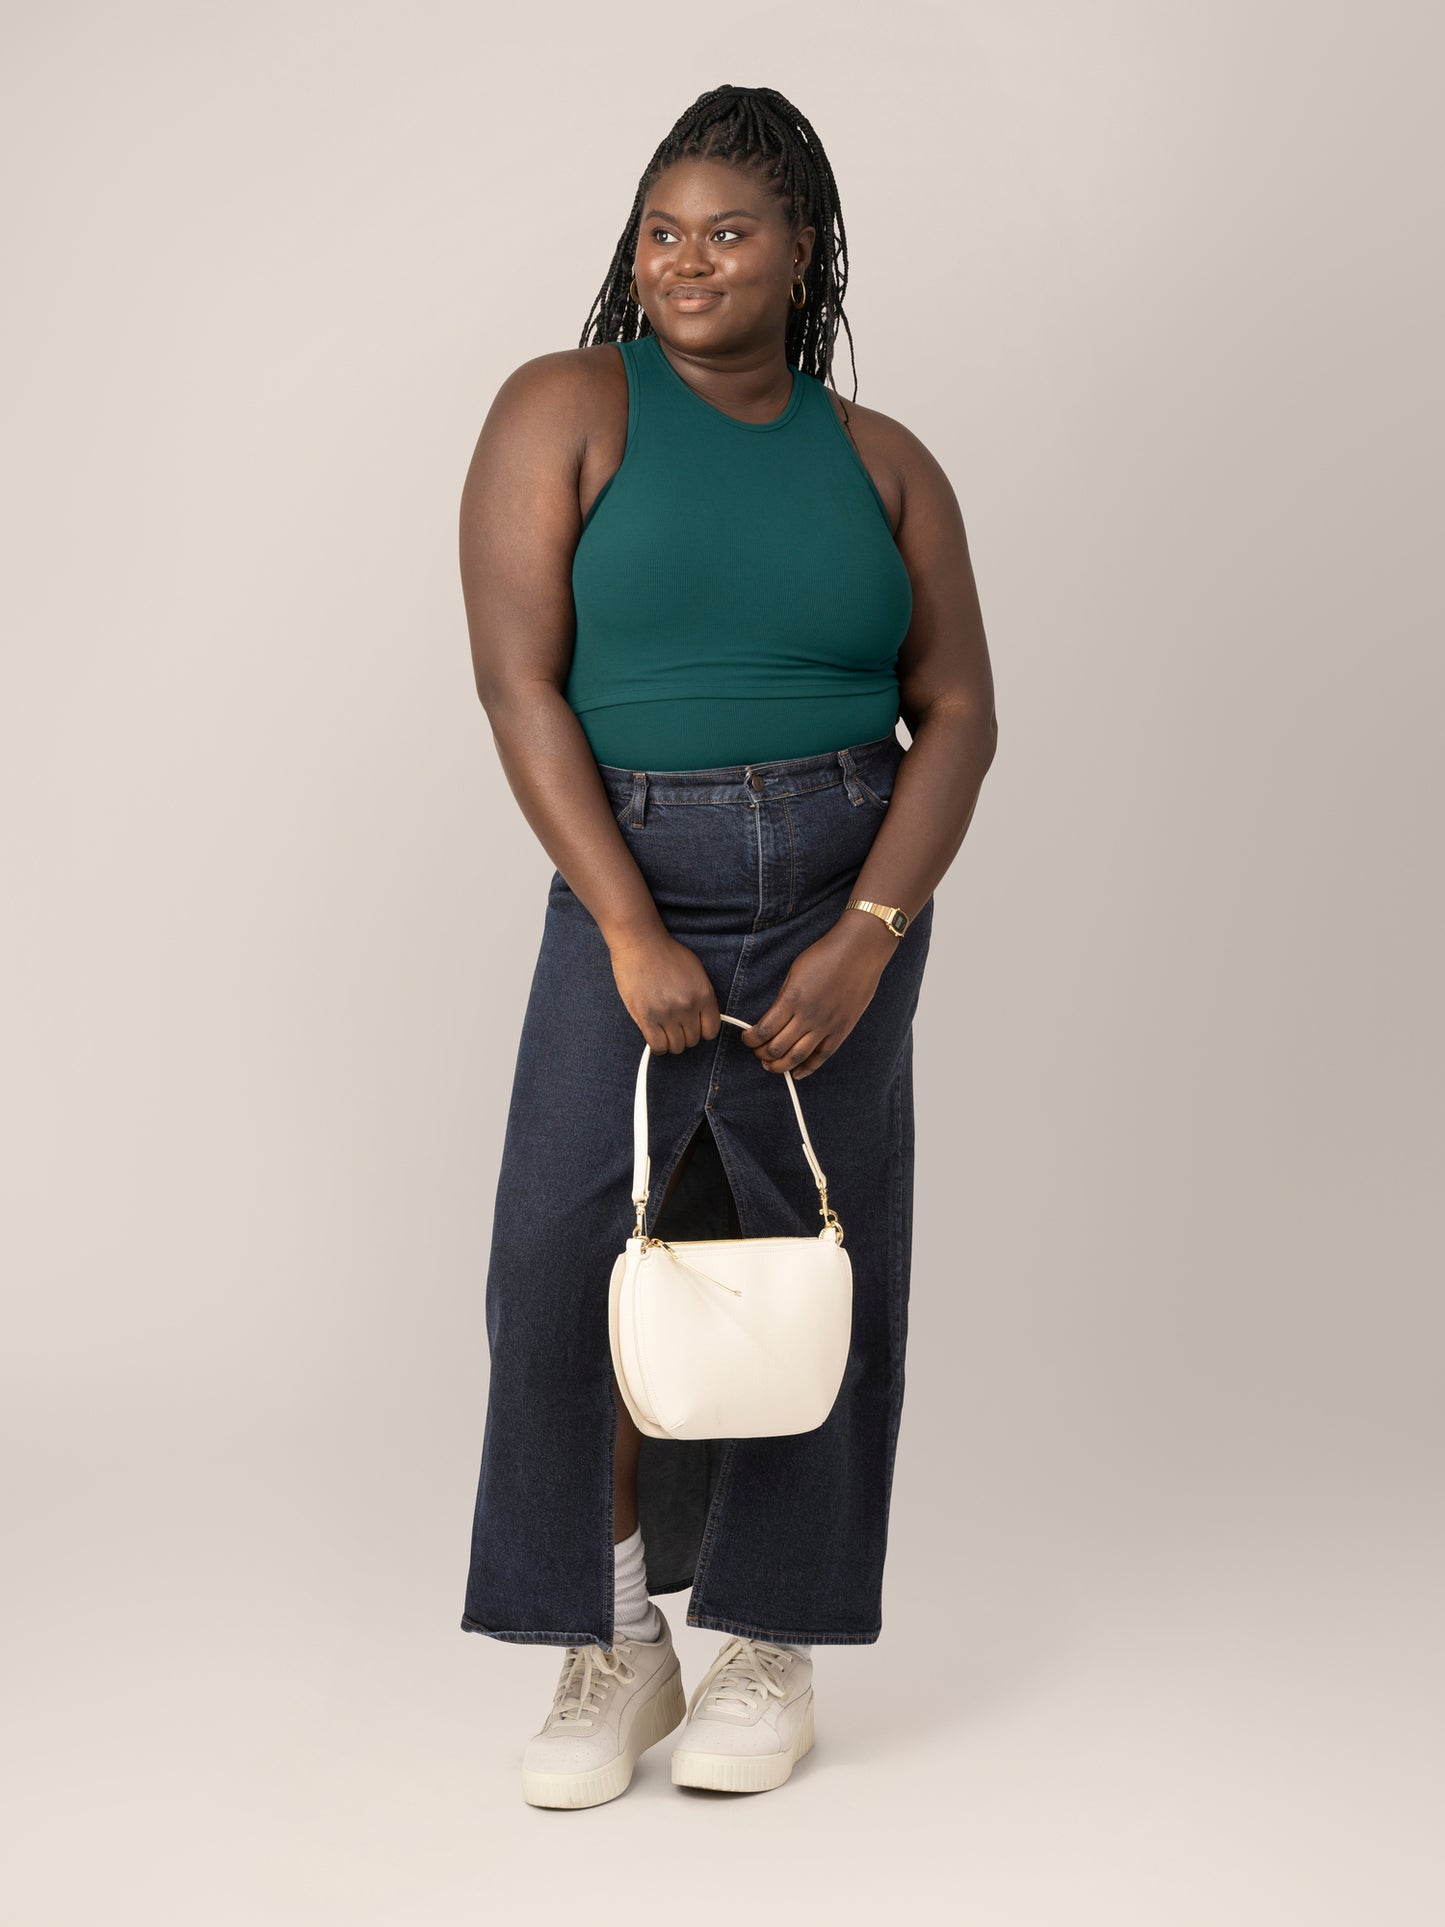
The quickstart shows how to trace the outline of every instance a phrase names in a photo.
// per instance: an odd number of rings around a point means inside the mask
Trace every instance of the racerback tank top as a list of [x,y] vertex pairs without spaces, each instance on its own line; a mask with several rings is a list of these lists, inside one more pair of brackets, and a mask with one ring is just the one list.
[[671,367],[654,332],[620,344],[630,393],[623,460],[587,512],[571,568],[577,632],[565,694],[599,763],[639,770],[706,768],[813,754],[889,735],[899,719],[897,656],[912,617],[912,587],[882,500],[819,380],[793,365],[790,400],[770,423],[742,423],[706,401]]

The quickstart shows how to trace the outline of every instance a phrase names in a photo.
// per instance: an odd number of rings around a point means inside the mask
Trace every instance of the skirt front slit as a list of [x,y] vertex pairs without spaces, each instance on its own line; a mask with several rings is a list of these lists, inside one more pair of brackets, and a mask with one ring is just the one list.
[[[519,1643],[613,1643],[614,1451],[618,1414],[606,1326],[611,1265],[632,1229],[632,1102],[644,1038],[619,996],[603,934],[579,898],[554,870],[517,1052],[495,1199],[485,1299],[490,1375],[462,1628]],[[637,1502],[651,1594],[691,1590],[688,1624],[771,1639],[862,1644],[878,1639],[890,1496],[903,1396],[912,1229],[914,1145],[912,1030],[933,925],[931,896],[887,960],[872,1001],[840,1048],[796,1088],[854,1270],[854,1324],[843,1384],[827,1420],[812,1433],[742,1440],[642,1440]],[[887,809],[903,747],[894,735],[818,755],[709,770],[644,772],[599,765],[616,817],[668,931],[700,958],[722,1011],[753,1023],[772,1005],[795,958],[837,923]],[[816,1235],[823,1221],[784,1077],[761,1067],[731,1023],[715,1038],[649,1063],[649,1232],[677,1237]]]

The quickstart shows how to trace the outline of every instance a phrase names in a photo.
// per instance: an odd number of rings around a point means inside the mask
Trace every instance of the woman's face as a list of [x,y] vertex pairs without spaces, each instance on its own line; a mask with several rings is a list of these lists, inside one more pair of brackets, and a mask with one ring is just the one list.
[[810,261],[815,229],[791,229],[782,202],[748,169],[713,161],[685,160],[664,170],[645,197],[637,242],[635,276],[642,307],[656,333],[686,350],[780,340],[786,325],[791,286]]

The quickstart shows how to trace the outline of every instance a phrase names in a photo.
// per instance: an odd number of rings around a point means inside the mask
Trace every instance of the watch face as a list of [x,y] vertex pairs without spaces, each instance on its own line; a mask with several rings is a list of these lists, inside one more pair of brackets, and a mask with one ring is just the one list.
[[897,932],[901,934],[906,928],[908,920],[906,913],[900,909],[895,911],[889,920],[891,927]]

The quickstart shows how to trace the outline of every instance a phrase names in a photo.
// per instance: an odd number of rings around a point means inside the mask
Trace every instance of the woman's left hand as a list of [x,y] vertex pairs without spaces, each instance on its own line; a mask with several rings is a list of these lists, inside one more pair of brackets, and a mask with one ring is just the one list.
[[872,913],[848,910],[826,934],[797,955],[773,1004],[754,1024],[738,1033],[765,1069],[801,1078],[819,1067],[840,1047],[869,1005],[897,940]]

